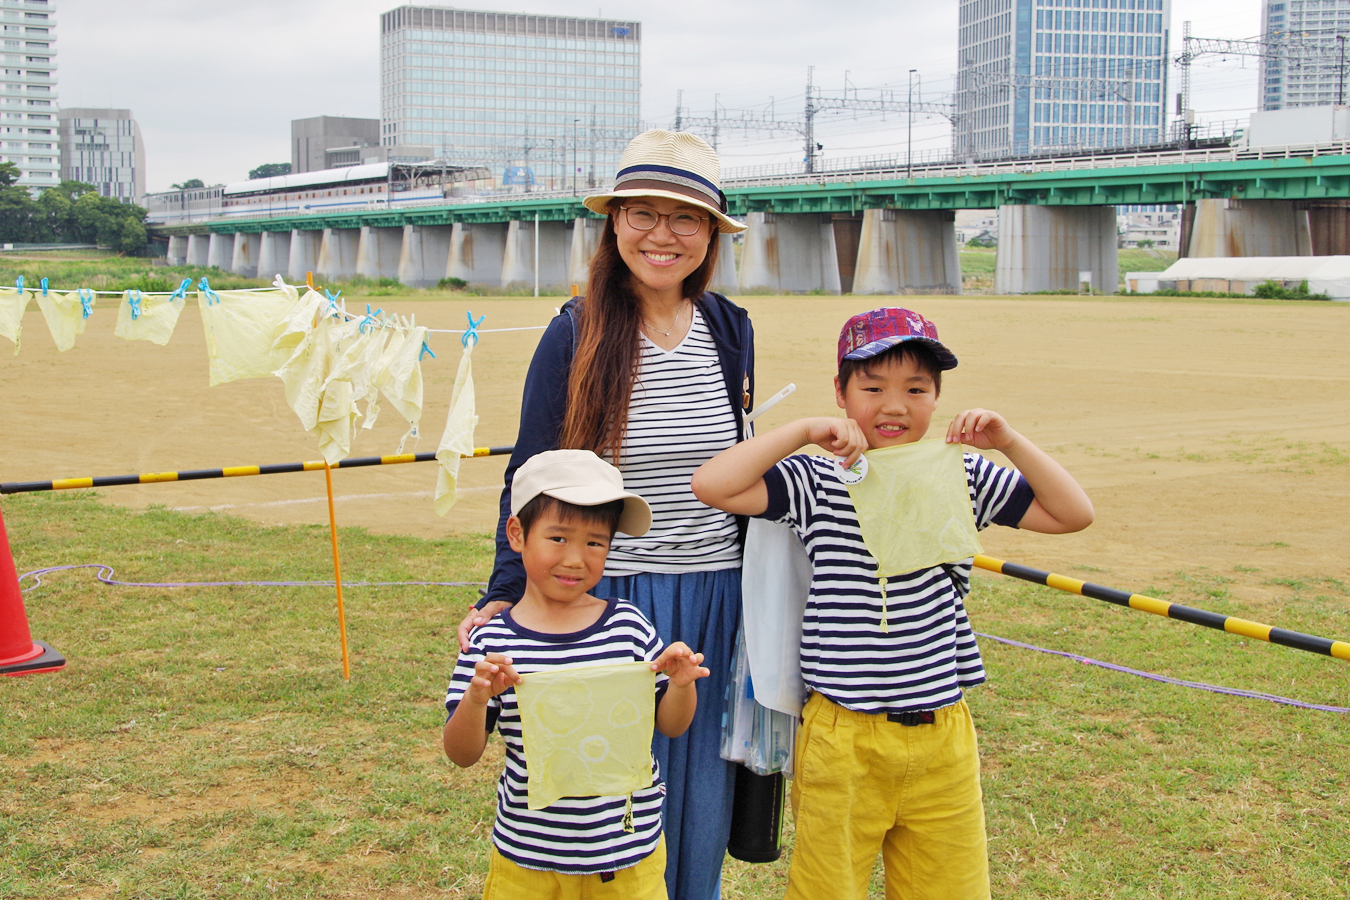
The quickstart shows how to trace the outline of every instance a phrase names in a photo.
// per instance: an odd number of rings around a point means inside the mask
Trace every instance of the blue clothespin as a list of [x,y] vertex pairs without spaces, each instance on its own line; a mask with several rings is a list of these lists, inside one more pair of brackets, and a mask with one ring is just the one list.
[[471,311],[466,311],[469,327],[462,336],[461,341],[463,347],[468,350],[470,338],[476,347],[479,337],[477,330],[485,319],[485,314],[479,317],[476,321],[472,315]]
[[382,308],[375,310],[372,314],[369,302],[367,303],[365,315],[358,324],[358,331],[364,335],[368,328],[379,326],[379,317],[383,312]]
[[23,293],[24,289],[24,285],[25,281],[24,276],[20,275],[16,279],[15,286],[16,284],[16,292]]
[[170,303],[178,299],[185,299],[186,292],[190,287],[192,282],[192,278],[185,278],[176,290],[172,293],[168,299]]
[[44,276],[40,281],[41,294],[45,297],[48,293],[48,279]]
[[341,289],[335,294],[324,288],[323,291],[329,304],[330,314],[335,317],[339,316],[340,312],[337,301],[341,299]]
[[77,296],[81,303],[82,307],[82,317],[86,320],[91,317],[93,305],[96,297],[95,292],[91,289],[81,288],[77,290]]
[[424,339],[419,356],[419,362],[429,354],[433,359],[436,358],[436,354],[431,349]]
[[218,305],[220,301],[218,294],[210,288],[208,278],[203,276],[200,280],[198,287],[200,291],[206,295],[207,299],[207,305],[210,306]]
[[127,300],[130,306],[132,319],[137,320],[141,314],[142,310],[142,296],[140,290],[130,289],[126,293]]

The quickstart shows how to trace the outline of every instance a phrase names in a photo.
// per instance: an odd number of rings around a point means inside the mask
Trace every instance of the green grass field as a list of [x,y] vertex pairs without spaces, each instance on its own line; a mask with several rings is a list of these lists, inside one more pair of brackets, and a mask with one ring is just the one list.
[[[454,629],[475,588],[348,587],[345,594],[352,660],[352,681],[342,680],[333,591],[322,587],[127,588],[99,584],[88,569],[51,574],[24,598],[33,635],[58,647],[71,661],[64,672],[4,680],[0,694],[0,898],[220,898],[477,897],[485,869],[500,744],[475,769],[457,770],[439,748],[440,701],[453,660]],[[1350,895],[1350,757],[1346,717],[1170,686],[984,640],[990,683],[969,694],[981,737],[994,895],[1003,898],[1344,898]],[[116,566],[118,579],[134,581],[317,580],[332,577],[326,528],[266,527],[222,516],[118,509],[84,492],[6,496],[3,509],[19,571],[84,562]],[[969,608],[976,630],[1181,678],[1285,695],[1313,703],[1350,705],[1348,663],[1243,639],[978,572]],[[1233,590],[1255,585],[1280,597],[1278,625],[1344,639],[1350,635],[1350,586],[1324,575],[1235,566],[1233,571],[1186,570],[1154,585],[1114,585],[1221,612],[1236,612]],[[346,580],[483,581],[491,563],[487,535],[427,541],[343,529],[341,539]],[[781,897],[791,848],[770,865],[728,864],[725,897]]]

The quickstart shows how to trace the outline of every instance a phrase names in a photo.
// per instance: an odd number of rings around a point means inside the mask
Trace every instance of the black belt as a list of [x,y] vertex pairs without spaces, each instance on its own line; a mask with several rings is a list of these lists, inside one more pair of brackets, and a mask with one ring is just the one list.
[[903,712],[886,714],[887,721],[907,726],[915,726],[935,723],[935,711],[923,711],[921,712]]

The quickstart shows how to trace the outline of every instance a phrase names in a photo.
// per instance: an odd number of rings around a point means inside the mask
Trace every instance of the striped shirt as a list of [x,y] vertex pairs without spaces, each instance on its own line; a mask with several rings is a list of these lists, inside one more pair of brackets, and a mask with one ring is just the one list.
[[626,575],[644,572],[678,573],[695,569],[705,572],[739,567],[740,554],[735,517],[700,503],[689,486],[695,469],[738,441],[736,413],[729,404],[722,369],[712,335],[696,307],[693,322],[684,340],[671,351],[662,350],[643,336],[641,357],[631,399],[620,465],[626,489],[642,496],[652,506],[652,527],[641,539],[618,533],[612,542],[604,574]]
[[[632,793],[632,833],[623,829],[629,796],[564,798],[541,810],[528,810],[528,772],[515,690],[509,688],[488,702],[487,729],[497,728],[505,743],[505,767],[498,784],[498,804],[492,842],[503,856],[525,868],[582,874],[609,872],[635,865],[655,850],[662,832],[662,806],[665,790],[655,758],[652,762],[652,786]],[[469,650],[459,655],[444,702],[451,716],[472,681],[476,663],[491,652],[508,654],[518,672],[525,674],[545,667],[654,660],[664,648],[652,625],[632,604],[612,598],[596,623],[582,631],[563,635],[534,632],[516,623],[508,610],[472,632]],[[658,703],[669,679],[659,672],[656,677]]]
[[[780,462],[765,475],[769,504],[762,517],[791,524],[802,539],[812,564],[813,576],[803,623],[801,666],[805,684],[837,704],[859,712],[878,713],[936,710],[958,702],[965,688],[984,682],[985,672],[962,600],[970,591],[971,560],[888,578],[883,593],[875,558],[867,551],[852,501],[829,456],[794,455]],[[1016,526],[1034,498],[1031,488],[1016,470],[1000,467],[973,452],[963,454],[973,512],[979,530],[993,523]],[[880,630],[884,611],[889,631]]]

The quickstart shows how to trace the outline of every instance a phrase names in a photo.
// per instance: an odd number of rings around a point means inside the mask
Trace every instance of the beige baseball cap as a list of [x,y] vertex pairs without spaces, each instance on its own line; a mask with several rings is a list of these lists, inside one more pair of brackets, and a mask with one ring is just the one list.
[[511,514],[516,516],[528,502],[541,494],[578,506],[594,506],[622,499],[624,507],[616,530],[635,537],[643,536],[650,528],[652,516],[650,506],[641,496],[625,490],[621,474],[615,467],[588,450],[566,449],[543,452],[533,456],[516,470],[512,483]]

